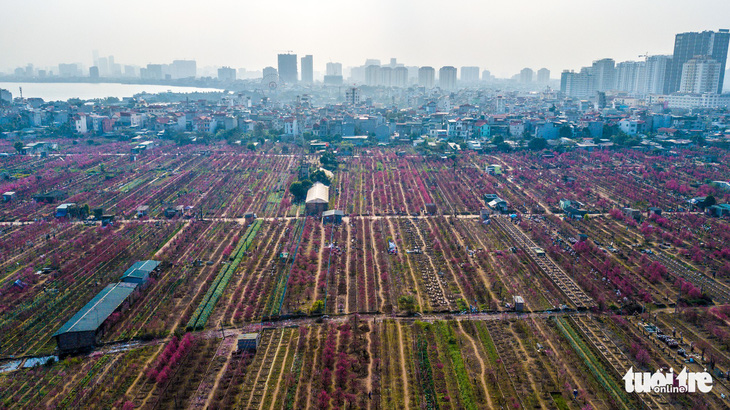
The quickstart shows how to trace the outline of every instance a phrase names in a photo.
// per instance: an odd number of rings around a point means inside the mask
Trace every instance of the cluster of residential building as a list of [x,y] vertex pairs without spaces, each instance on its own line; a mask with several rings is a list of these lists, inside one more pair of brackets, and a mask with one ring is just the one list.
[[[464,66],[460,68],[445,66],[438,69],[428,66],[406,66],[392,57],[387,65],[376,59],[369,59],[361,66],[347,67],[347,77],[343,71],[343,64],[336,62],[327,62],[325,73],[314,71],[314,56],[308,55],[299,58],[295,53],[278,54],[276,67],[268,66],[259,71],[249,71],[244,68],[218,67],[204,67],[201,71],[195,60],[175,60],[168,64],[152,63],[142,66],[115,63],[114,56],[100,57],[96,51],[93,56],[93,65],[87,67],[81,63],[60,63],[57,67],[40,69],[31,64],[17,68],[7,77],[16,80],[33,80],[44,81],[76,79],[86,79],[90,81],[121,80],[137,79],[146,82],[165,82],[201,84],[201,80],[211,80],[213,84],[230,85],[240,79],[264,87],[292,86],[296,84],[306,86],[317,83],[327,86],[340,86],[344,83],[372,86],[401,87],[420,86],[430,88],[438,87],[449,90],[459,87],[474,87],[495,79],[488,70],[482,70],[477,66]],[[524,84],[533,83],[533,71],[527,67],[514,77]],[[546,85],[550,80],[550,70],[543,68],[537,72],[537,85]]]
[[633,97],[641,97],[653,102],[661,102],[669,108],[689,108],[700,107],[709,108],[728,107],[730,103],[730,94],[722,95],[730,35],[730,30],[722,29],[718,31],[691,32],[676,34],[673,55],[642,55],[645,61],[628,61],[617,63],[612,59],[606,58],[594,61],[590,67],[584,67],[579,71],[565,70],[561,75],[561,92],[568,96],[579,98],[591,97],[597,93],[621,94]]
[[62,132],[69,136],[110,136],[127,135],[139,143],[138,150],[155,147],[154,138],[173,135],[187,135],[192,143],[202,136],[215,134],[220,131],[240,131],[237,138],[245,142],[247,137],[278,139],[284,142],[313,141],[345,141],[359,146],[366,143],[428,145],[444,142],[453,144],[455,149],[486,149],[502,142],[518,148],[534,138],[543,138],[551,145],[568,145],[588,149],[609,148],[615,143],[610,139],[619,133],[642,140],[642,146],[648,149],[690,145],[697,141],[726,142],[730,132],[728,110],[723,108],[670,109],[665,102],[656,98],[642,99],[616,95],[598,95],[584,99],[569,97],[556,90],[548,89],[542,92],[503,92],[485,89],[464,89],[452,92],[415,87],[386,97],[379,91],[366,88],[350,87],[334,96],[311,89],[312,94],[302,94],[289,97],[248,92],[223,94],[211,99],[170,103],[154,102],[154,96],[146,96],[108,103],[98,101],[80,102],[46,102],[37,98],[15,99],[0,105],[0,126],[8,137],[18,136],[28,138],[24,145],[28,154],[53,148],[31,138]]

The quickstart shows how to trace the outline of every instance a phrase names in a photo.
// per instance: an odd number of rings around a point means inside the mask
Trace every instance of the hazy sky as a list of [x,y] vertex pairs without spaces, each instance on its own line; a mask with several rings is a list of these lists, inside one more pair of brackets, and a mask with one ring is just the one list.
[[511,76],[524,67],[549,68],[555,78],[564,68],[578,69],[595,59],[610,57],[620,61],[638,58],[638,54],[672,54],[675,33],[730,28],[730,0],[369,0],[365,1],[329,0],[190,1],[186,0],[0,0],[0,70],[7,72],[30,62],[39,67],[56,65],[60,62],[80,62],[89,67],[95,48],[102,56],[114,54],[116,62],[127,64],[167,63],[174,59],[197,59],[199,67],[225,65],[257,71],[268,65],[276,66],[276,54],[291,50],[299,55],[314,54],[315,70],[324,71],[325,62],[335,61],[347,66],[363,64],[366,58],[377,58],[384,62],[393,56],[407,65],[457,66],[476,65],[502,77]]

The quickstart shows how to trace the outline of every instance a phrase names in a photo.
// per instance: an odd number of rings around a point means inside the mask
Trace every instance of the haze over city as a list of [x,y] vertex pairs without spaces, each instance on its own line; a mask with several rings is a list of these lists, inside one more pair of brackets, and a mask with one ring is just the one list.
[[407,65],[454,66],[472,65],[491,70],[493,75],[508,78],[524,67],[546,67],[555,75],[565,69],[576,69],[590,61],[607,57],[620,61],[637,59],[639,54],[670,54],[674,33],[724,27],[730,14],[730,2],[722,0],[608,1],[453,1],[299,1],[287,0],[272,2],[136,0],[114,3],[85,0],[35,0],[28,2],[5,2],[0,19],[0,71],[11,72],[13,68],[31,63],[38,67],[77,62],[90,67],[92,50],[97,50],[103,55],[114,55],[118,61],[138,65],[178,59],[195,59],[199,66],[228,66],[258,70],[275,64],[276,54],[292,50],[300,55],[315,55],[315,70],[323,72],[326,61],[339,61],[345,66],[359,66],[368,58],[386,59],[395,57]]

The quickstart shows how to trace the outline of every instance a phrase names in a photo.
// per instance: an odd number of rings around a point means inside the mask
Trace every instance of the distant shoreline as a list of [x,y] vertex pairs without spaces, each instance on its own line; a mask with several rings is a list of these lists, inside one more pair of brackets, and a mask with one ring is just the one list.
[[212,90],[219,91],[228,88],[223,84],[218,84],[201,79],[148,81],[137,79],[104,78],[97,81],[82,77],[64,78],[55,77],[45,78],[32,78],[26,79],[13,76],[10,77],[4,76],[0,78],[0,82],[11,83],[36,83],[40,84],[49,83],[80,84],[113,84],[136,85],[170,86],[179,87],[209,88]]
[[162,85],[156,84],[145,84],[110,82],[52,82],[48,81],[38,82],[0,82],[0,88],[6,89],[11,92],[13,97],[17,97],[21,95],[26,98],[40,98],[46,101],[66,101],[72,98],[77,98],[85,101],[113,97],[120,99],[132,97],[139,94],[148,95],[176,94],[193,95],[200,97],[221,95],[227,91],[219,88],[166,84]]

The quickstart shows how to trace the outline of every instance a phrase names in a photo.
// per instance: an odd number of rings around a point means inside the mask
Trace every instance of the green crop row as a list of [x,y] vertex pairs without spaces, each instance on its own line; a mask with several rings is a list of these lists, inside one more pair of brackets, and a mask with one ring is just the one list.
[[427,343],[421,334],[416,334],[416,358],[417,364],[421,378],[421,384],[425,402],[425,407],[428,409],[437,409],[436,396],[432,370],[428,356]]
[[274,283],[274,287],[270,297],[265,307],[263,316],[278,316],[280,312],[281,306],[285,295],[290,273],[294,263],[302,236],[305,224],[298,219],[295,223],[294,233],[293,237],[298,241],[294,251],[289,257],[290,259],[286,262],[286,266],[282,269],[278,273]]
[[230,264],[226,264],[217,275],[212,284],[191,317],[186,327],[187,331],[196,330],[200,330],[204,328],[216,304],[226,287],[232,276],[241,262],[245,253],[252,243],[256,234],[260,228],[262,221],[257,219],[248,229],[232,254],[234,259]]
[[454,332],[447,322],[440,321],[435,323],[440,337],[442,341],[446,346],[446,350],[451,361],[454,372],[456,375],[457,383],[464,408],[469,409],[476,409],[477,405],[475,403],[472,388],[472,384],[468,377],[461,353],[459,345]]
[[283,194],[280,192],[273,192],[268,196],[267,201],[268,203],[272,203],[276,204],[280,203],[283,198]]
[[556,318],[555,320],[558,328],[570,343],[573,349],[581,358],[586,365],[591,371],[602,386],[613,396],[617,403],[619,403],[625,408],[630,408],[627,404],[630,400],[624,393],[622,389],[613,378],[609,376],[605,369],[597,358],[593,354],[573,328],[562,318]]
[[64,398],[58,406],[61,409],[69,407],[77,396],[80,391],[83,390],[100,368],[102,368],[110,359],[110,355],[105,355],[95,364],[92,367],[89,371],[84,377]]

